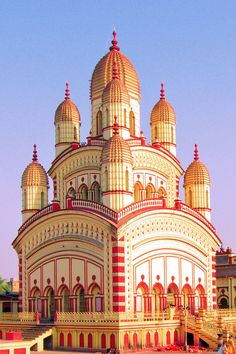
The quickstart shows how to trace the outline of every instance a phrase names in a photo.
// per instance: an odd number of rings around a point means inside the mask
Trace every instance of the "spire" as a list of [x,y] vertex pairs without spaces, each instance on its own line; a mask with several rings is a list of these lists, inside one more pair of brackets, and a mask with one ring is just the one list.
[[113,135],[118,135],[119,133],[119,124],[117,122],[117,117],[115,114],[114,118],[113,131]]
[[118,45],[117,46],[118,42],[116,38],[116,34],[117,36],[115,29],[113,31],[113,40],[111,41],[112,45],[110,48],[110,52],[111,51],[115,50],[120,51],[120,49]]
[[199,160],[198,147],[197,143],[196,145],[195,143],[194,155],[194,159],[195,161]]
[[164,84],[162,81],[161,86],[160,95],[160,99],[166,100],[165,99],[165,95]]
[[38,161],[37,154],[36,144],[34,144],[33,156],[32,160],[33,162],[37,162]]
[[65,97],[66,101],[68,99],[70,99],[70,93],[69,86],[68,82],[66,82]]
[[117,63],[115,60],[113,63],[113,66],[112,79],[119,79],[119,75],[118,70]]

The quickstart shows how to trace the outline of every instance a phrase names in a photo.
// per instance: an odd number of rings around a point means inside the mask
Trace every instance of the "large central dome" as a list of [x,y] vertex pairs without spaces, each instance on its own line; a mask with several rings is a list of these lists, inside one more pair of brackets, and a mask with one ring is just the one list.
[[109,52],[98,62],[95,68],[92,76],[91,85],[91,100],[93,100],[102,97],[103,90],[106,86],[112,79],[113,66],[114,60],[117,64],[117,66],[120,80],[122,80],[126,87],[131,98],[140,100],[140,84],[138,76],[135,69],[133,65],[130,61],[125,55],[120,52],[120,49],[117,44],[116,33],[117,32],[113,31],[113,36],[112,45]]

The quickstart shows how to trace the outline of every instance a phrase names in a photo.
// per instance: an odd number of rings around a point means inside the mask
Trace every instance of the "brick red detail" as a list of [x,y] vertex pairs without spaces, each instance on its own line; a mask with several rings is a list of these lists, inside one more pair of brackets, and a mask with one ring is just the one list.
[[212,293],[216,293],[216,288],[213,288],[212,291]]
[[125,291],[125,286],[113,286],[113,293],[124,293]]
[[216,280],[213,280],[212,283],[212,285],[216,285]]
[[213,302],[216,302],[216,296],[213,296]]
[[22,265],[20,265],[19,268],[19,272],[22,272]]
[[123,237],[118,240],[121,241],[123,242],[124,240],[124,235]]
[[216,269],[216,265],[214,264],[212,264],[212,269],[215,270]]
[[115,246],[113,247],[112,248],[112,254],[115,254],[122,253],[123,255],[124,251],[124,247],[119,246]]
[[14,354],[26,354],[26,348],[17,348],[15,349],[14,350]]
[[113,296],[113,302],[125,302],[125,296],[120,296],[116,295],[118,296],[114,295]]
[[112,242],[116,242],[117,241],[115,237],[113,235],[112,237]]
[[116,263],[124,263],[124,256],[113,256],[112,259],[113,264]]
[[212,276],[215,277],[216,277],[216,272],[212,272]]
[[10,331],[12,332],[7,332],[6,335],[6,340],[22,340],[22,333],[20,332],[16,332]]
[[216,256],[212,256],[212,262],[216,262]]
[[9,354],[9,350],[0,350],[0,354]]
[[124,283],[125,281],[125,277],[123,276],[113,276],[113,283]]
[[19,264],[22,264],[22,258],[19,258]]
[[22,274],[19,274],[19,281],[22,281]]
[[113,311],[116,312],[125,312],[125,306],[121,305],[121,306],[114,305],[116,306],[113,306]]
[[113,266],[112,268],[112,272],[115,273],[120,273],[118,272],[123,273],[124,273],[125,269],[125,267],[123,266]]

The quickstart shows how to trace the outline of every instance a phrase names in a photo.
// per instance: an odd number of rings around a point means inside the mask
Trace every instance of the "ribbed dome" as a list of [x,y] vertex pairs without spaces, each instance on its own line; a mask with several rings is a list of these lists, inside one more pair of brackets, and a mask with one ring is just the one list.
[[68,87],[68,83],[66,83],[65,98],[65,100],[60,104],[56,110],[55,114],[55,118],[54,122],[55,124],[61,122],[73,122],[78,124],[79,123],[80,125],[80,114],[77,107],[72,101],[70,98],[69,88]]
[[35,186],[48,187],[48,179],[46,171],[40,163],[38,163],[37,156],[36,145],[34,145],[34,150],[32,162],[27,166],[23,173],[21,183],[21,187]]
[[158,122],[162,122],[167,123],[176,124],[176,117],[174,109],[170,103],[166,101],[165,96],[164,85],[162,82],[160,93],[161,91],[160,98],[160,99],[156,104],[152,110],[151,115],[151,123]]
[[111,45],[110,50],[97,64],[92,75],[90,91],[91,97],[92,100],[101,97],[104,90],[106,86],[112,79],[113,63],[116,62],[120,79],[126,87],[130,96],[137,99],[140,99],[140,85],[138,76],[135,69],[133,65],[130,61],[125,55],[120,52],[120,48],[117,46],[116,33],[114,30],[113,34],[112,47]]
[[198,153],[198,148],[196,144],[195,146],[194,157],[194,161],[190,164],[186,171],[184,178],[184,187],[187,186],[195,184],[205,184],[210,186],[210,177],[209,172],[205,165],[199,160]]
[[102,163],[113,162],[121,162],[119,163],[125,162],[131,164],[132,164],[132,158],[131,151],[129,145],[126,140],[125,140],[119,135],[118,130],[119,128],[117,123],[115,121],[114,128],[114,135],[108,140],[103,149],[102,156]]
[[129,104],[130,100],[129,95],[127,89],[124,84],[119,78],[118,70],[116,61],[113,64],[113,69],[112,80],[108,83],[103,92],[102,98],[102,102],[103,104],[112,103],[124,103]]

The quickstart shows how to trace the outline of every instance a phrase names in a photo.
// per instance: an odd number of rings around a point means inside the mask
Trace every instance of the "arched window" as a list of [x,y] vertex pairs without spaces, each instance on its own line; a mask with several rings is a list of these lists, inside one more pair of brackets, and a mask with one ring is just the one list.
[[155,332],[154,335],[154,346],[157,347],[159,343],[159,339],[158,332]]
[[89,333],[88,336],[88,348],[92,348],[93,346],[93,337],[91,333]]
[[109,118],[109,111],[107,107],[106,109],[105,118],[104,127],[107,127],[109,123],[108,124]]
[[68,333],[67,338],[67,345],[68,347],[72,347],[72,334],[70,333]]
[[96,202],[99,203],[100,201],[100,187],[98,183],[99,182],[94,182],[91,187],[91,199]]
[[62,298],[62,312],[68,312],[70,311],[69,296],[69,288],[68,290],[67,286],[64,286],[61,291],[60,294]]
[[92,311],[98,312],[102,312],[102,300],[100,294],[100,289],[98,285],[96,285],[92,288],[91,293],[93,296],[93,302],[92,307],[93,307]]
[[127,124],[127,112],[125,108],[124,110],[124,125],[126,128]]
[[84,290],[81,286],[79,287],[78,288],[75,293],[77,301],[76,310],[76,312],[84,312],[85,310],[85,303],[84,294]]
[[60,141],[60,128],[58,125],[57,130],[57,143],[61,142]]
[[84,348],[84,334],[82,333],[81,332],[79,338],[80,348]]
[[134,333],[133,336],[133,348],[136,348],[138,343],[138,340],[137,333]]
[[153,198],[153,194],[155,191],[155,189],[153,185],[149,183],[146,187],[145,189],[146,191],[146,199],[150,199]]
[[67,193],[67,197],[69,197],[73,199],[75,199],[76,195],[76,192],[74,188],[72,187],[70,187]]
[[150,346],[150,332],[147,332],[146,335],[146,347],[149,348]]
[[206,194],[206,208],[209,208],[209,193],[207,189]]
[[166,333],[166,344],[169,345],[171,344],[170,333],[169,329]]
[[129,346],[129,335],[130,334],[126,333],[124,335],[124,349],[127,349]]
[[23,210],[26,210],[27,208],[27,195],[26,191],[24,191],[23,204]]
[[191,304],[191,297],[192,293],[193,293],[190,285],[189,284],[185,284],[182,289],[182,303],[184,307],[185,308],[189,306],[190,308]]
[[125,179],[126,191],[129,191],[129,172],[127,168],[125,174]]
[[101,336],[101,347],[102,349],[106,348],[106,335],[103,333]]
[[157,192],[158,196],[158,198],[162,198],[166,196],[166,190],[162,187],[160,187]]
[[133,111],[130,111],[129,117],[130,129],[130,134],[131,136],[135,136],[135,117]]
[[45,205],[44,204],[44,193],[42,190],[41,195],[41,207],[42,209]]
[[76,142],[77,138],[77,129],[78,128],[74,127],[74,139]]
[[96,130],[97,134],[96,134],[97,136],[102,135],[102,112],[99,110],[96,117]]
[[167,304],[171,306],[172,305],[177,305],[176,300],[177,302],[177,298],[176,295],[180,294],[179,293],[179,290],[177,285],[175,283],[171,283],[168,287],[167,292]]
[[88,200],[88,188],[86,184],[82,184],[79,188],[78,192],[79,196],[79,199],[86,200]]
[[189,196],[189,204],[192,208],[192,191],[190,188],[188,192]]
[[134,202],[138,202],[138,201],[142,200],[142,192],[143,188],[141,183],[140,182],[136,182],[134,186]]
[[106,167],[104,175],[104,191],[108,191],[108,171]]
[[163,301],[161,301],[161,298],[164,293],[164,289],[161,283],[157,282],[159,283],[155,283],[153,287],[153,304],[154,310],[158,312],[163,310]]
[[110,337],[110,347],[111,349],[115,349],[116,344],[115,341],[115,335],[112,333]]
[[64,347],[64,334],[62,333],[60,333],[60,336],[59,341],[60,347]]

